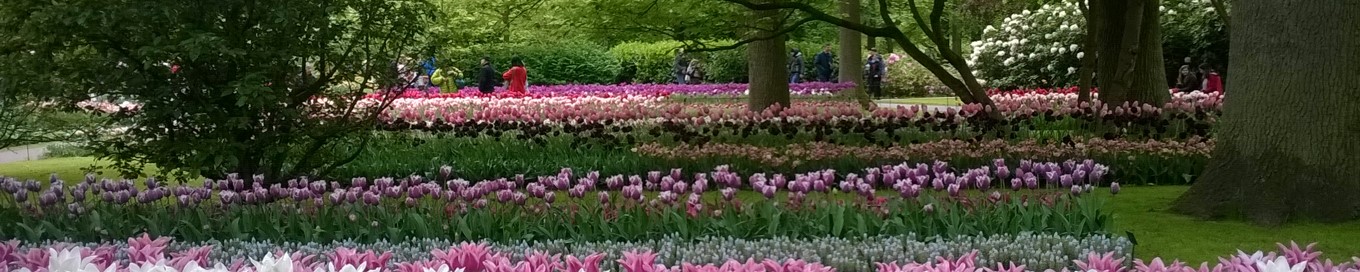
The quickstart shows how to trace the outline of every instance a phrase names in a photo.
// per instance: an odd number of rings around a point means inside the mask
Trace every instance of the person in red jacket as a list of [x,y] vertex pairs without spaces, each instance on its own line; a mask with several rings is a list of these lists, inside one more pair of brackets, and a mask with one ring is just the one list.
[[1219,92],[1223,92],[1223,86],[1222,81],[1220,76],[1212,67],[1207,64],[1201,64],[1199,68],[1204,78],[1204,82],[1202,90],[1206,93]]
[[503,78],[508,81],[509,85],[506,87],[510,93],[524,94],[526,92],[527,78],[527,72],[520,57],[514,57],[512,60],[512,68],[508,70],[503,74]]

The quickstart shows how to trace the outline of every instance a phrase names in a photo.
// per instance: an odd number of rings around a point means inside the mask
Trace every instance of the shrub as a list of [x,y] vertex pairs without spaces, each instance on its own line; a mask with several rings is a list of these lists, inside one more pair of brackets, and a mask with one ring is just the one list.
[[[906,58],[903,58],[888,65],[888,73],[884,80],[883,87],[885,94],[891,97],[919,97],[936,96],[941,95],[939,86],[943,86],[943,83],[929,71],[922,66]],[[953,69],[947,69],[953,71]]]
[[468,49],[445,53],[449,57],[447,61],[464,71],[463,77],[471,82],[476,80],[480,60],[482,56],[490,56],[497,71],[502,72],[509,68],[510,61],[515,55],[522,58],[529,72],[528,79],[530,85],[567,84],[602,84],[613,83],[620,68],[604,46],[584,41],[565,41],[563,42],[519,44],[499,44],[474,46]]
[[[981,40],[971,43],[972,51],[968,60],[979,77],[986,80],[984,84],[993,87],[1016,86],[1068,86],[1077,84],[1076,70],[1083,55],[1081,46],[1085,33],[1085,21],[1075,2],[1069,0],[1058,4],[1046,5],[1036,10],[1027,10],[1006,18],[998,26],[989,26],[985,29]],[[1226,29],[1207,0],[1168,0],[1163,3],[1161,20],[1163,37],[1163,48],[1168,80],[1174,80],[1178,68],[1186,56],[1194,57],[1197,64],[1209,55],[1209,63],[1219,68],[1226,67],[1228,43]]]
[[609,55],[617,61],[622,72],[618,75],[618,80],[624,82],[651,83],[668,83],[674,81],[673,71],[676,49],[683,45],[678,42],[668,41],[651,43],[631,42],[617,45],[609,50]]

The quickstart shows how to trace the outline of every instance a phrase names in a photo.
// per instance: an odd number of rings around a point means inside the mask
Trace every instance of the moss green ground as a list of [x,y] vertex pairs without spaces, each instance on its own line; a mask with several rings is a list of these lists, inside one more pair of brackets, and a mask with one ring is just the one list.
[[[1112,195],[1107,207],[1115,216],[1114,233],[1133,232],[1139,245],[1135,249],[1136,256],[1144,259],[1154,257],[1173,258],[1195,263],[1213,260],[1241,249],[1247,251],[1274,250],[1276,242],[1297,241],[1301,243],[1319,242],[1319,249],[1327,254],[1323,256],[1339,260],[1348,260],[1350,256],[1360,256],[1360,222],[1333,224],[1296,223],[1277,228],[1259,227],[1236,221],[1205,221],[1165,212],[1172,201],[1186,190],[1188,186],[1155,186],[1151,187],[1127,187],[1118,195]],[[83,174],[80,168],[98,164],[89,158],[59,158],[34,161],[0,164],[0,176],[17,177],[23,179],[45,179],[53,172],[71,181],[77,181]],[[147,173],[152,173],[155,169],[148,169]]]

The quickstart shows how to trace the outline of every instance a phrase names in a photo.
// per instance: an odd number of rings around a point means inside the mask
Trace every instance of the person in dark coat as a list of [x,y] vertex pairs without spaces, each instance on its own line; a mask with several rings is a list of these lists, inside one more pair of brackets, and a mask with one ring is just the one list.
[[880,54],[873,48],[869,48],[870,55],[866,63],[866,84],[870,95],[875,99],[881,98],[882,93],[882,83],[883,77],[886,71],[886,64]]
[[1186,57],[1183,64],[1179,69],[1179,74],[1177,80],[1177,87],[1179,91],[1187,93],[1200,90],[1201,85],[1200,77],[1191,66],[1191,58]]
[[686,84],[686,72],[688,69],[689,63],[689,59],[686,54],[683,48],[678,48],[676,54],[673,71],[673,75],[675,79],[674,83],[681,84]]
[[833,71],[832,70],[832,64],[834,60],[834,57],[831,52],[832,48],[829,44],[824,46],[824,50],[815,56],[814,64],[818,76],[817,79],[820,82],[830,82]]
[[801,76],[803,71],[804,65],[802,57],[802,54],[798,48],[793,48],[790,56],[788,65],[788,69],[790,76],[789,83],[799,83],[801,80]]
[[493,68],[489,57],[483,57],[481,61],[482,67],[478,76],[478,88],[481,93],[488,94],[494,92],[496,86],[501,79],[501,75]]

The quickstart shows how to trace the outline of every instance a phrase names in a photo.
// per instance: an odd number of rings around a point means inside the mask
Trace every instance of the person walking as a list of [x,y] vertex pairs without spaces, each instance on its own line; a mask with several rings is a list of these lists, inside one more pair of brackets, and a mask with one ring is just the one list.
[[830,44],[824,45],[824,50],[815,56],[814,64],[817,74],[817,80],[820,82],[830,82],[832,74],[832,64],[834,60],[834,57],[831,52],[832,48]]
[[500,73],[493,68],[489,55],[482,58],[481,63],[482,66],[477,78],[479,91],[484,94],[488,94],[494,92],[496,86],[499,82],[500,78],[495,76]]
[[801,51],[797,48],[793,48],[789,59],[788,68],[790,75],[789,83],[799,83],[800,81],[804,66]]
[[1196,71],[1191,66],[1191,57],[1186,57],[1183,64],[1179,69],[1179,74],[1177,80],[1177,88],[1179,92],[1187,93],[1199,90],[1202,84]]
[[886,72],[886,66],[882,57],[875,48],[869,48],[870,54],[866,63],[866,83],[869,93],[873,99],[879,99],[882,95],[882,85],[883,77]]
[[512,58],[511,64],[513,66],[501,76],[508,82],[507,90],[511,93],[522,94],[526,93],[527,85],[527,72],[520,57],[516,56]]

